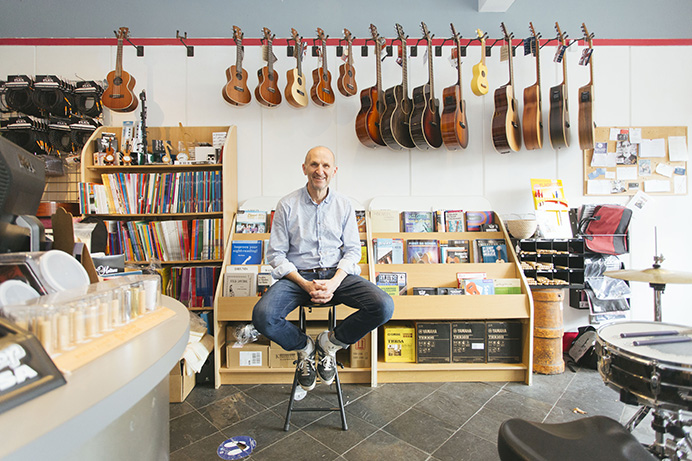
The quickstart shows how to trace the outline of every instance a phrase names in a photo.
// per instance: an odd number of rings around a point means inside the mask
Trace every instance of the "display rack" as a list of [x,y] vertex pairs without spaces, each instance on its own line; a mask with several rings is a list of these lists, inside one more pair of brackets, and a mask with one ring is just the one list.
[[533,286],[544,288],[557,288],[584,289],[584,241],[580,239],[523,239],[518,241],[520,262],[539,263],[542,268],[523,268],[523,272],[527,277],[535,280],[539,277],[558,282],[546,284],[537,283]]

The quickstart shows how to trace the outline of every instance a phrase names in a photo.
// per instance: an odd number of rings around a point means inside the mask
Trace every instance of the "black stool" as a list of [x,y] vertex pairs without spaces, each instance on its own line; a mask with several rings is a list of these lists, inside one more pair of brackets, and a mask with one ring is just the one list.
[[564,423],[548,424],[531,422],[516,418],[505,421],[500,427],[498,435],[498,452],[502,461],[545,461],[558,459],[562,461],[582,461],[590,459],[602,459],[612,461],[649,461],[657,459],[640,444],[635,437],[616,421],[604,416],[595,416]]
[[[335,369],[335,376],[336,392],[338,399],[339,407],[294,407],[296,390],[299,385],[298,381],[299,371],[296,369],[292,386],[284,428],[285,431],[289,431],[292,412],[297,411],[323,411],[328,412],[339,411],[341,415],[342,427],[344,431],[348,430],[341,386],[338,371],[339,366],[344,367],[341,363],[337,362]],[[302,332],[306,332],[306,325],[305,310],[307,308],[311,312],[313,308],[329,308],[329,331],[333,331],[336,326],[336,304],[332,303],[319,304],[311,303],[299,307],[299,326]]]

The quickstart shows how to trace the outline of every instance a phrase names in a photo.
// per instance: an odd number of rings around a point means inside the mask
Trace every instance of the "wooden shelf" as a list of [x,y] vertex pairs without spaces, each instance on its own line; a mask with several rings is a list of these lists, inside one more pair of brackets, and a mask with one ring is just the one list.
[[177,171],[218,170],[222,169],[223,164],[219,163],[212,164],[206,163],[204,164],[160,164],[138,165],[107,165],[109,166],[92,165],[85,167],[89,171],[98,172],[99,174],[104,173],[108,173],[113,171],[124,172],[132,171],[145,172],[166,172]]
[[503,364],[499,363],[477,364],[472,363],[440,364],[396,363],[378,361],[377,365],[378,383],[417,382],[448,382],[471,381],[524,381],[527,370],[526,364]]
[[107,220],[145,220],[149,221],[158,220],[184,220],[218,218],[223,218],[224,214],[223,212],[200,212],[198,213],[167,213],[131,214],[90,214],[89,217],[96,217]]
[[[285,384],[290,385],[294,379],[295,368],[244,367],[228,368],[223,367],[218,370],[220,384],[254,384],[258,383],[273,384]],[[342,383],[366,383],[370,382],[370,369],[366,368],[352,368],[346,367],[339,370],[339,378]]]
[[[222,263],[222,260],[218,259],[213,259],[209,260],[190,260],[168,261],[158,261],[159,264],[166,265],[218,265]],[[142,265],[146,265],[151,264],[151,261],[141,261],[129,260],[125,262],[129,264]]]

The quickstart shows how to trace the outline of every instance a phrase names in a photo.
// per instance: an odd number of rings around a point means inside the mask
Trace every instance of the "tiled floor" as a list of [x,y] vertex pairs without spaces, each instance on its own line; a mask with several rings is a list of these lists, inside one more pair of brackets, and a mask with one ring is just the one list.
[[[535,375],[532,387],[517,383],[433,383],[387,384],[374,388],[364,385],[343,385],[349,430],[342,431],[338,413],[294,412],[291,430],[284,433],[283,426],[290,389],[287,385],[261,385],[223,386],[219,389],[197,386],[182,404],[170,404],[170,444],[172,461],[195,460],[220,460],[215,451],[223,441],[235,436],[251,436],[258,443],[249,460],[365,460],[396,459],[419,460],[497,460],[497,435],[500,424],[505,420],[514,417],[543,422],[562,422],[593,415],[605,415],[625,423],[634,413],[637,407],[621,404],[616,391],[605,386],[599,374],[590,368],[556,375]],[[332,390],[319,384],[300,404],[310,406],[336,405],[336,396]],[[649,416],[633,432],[643,442],[653,442]]]

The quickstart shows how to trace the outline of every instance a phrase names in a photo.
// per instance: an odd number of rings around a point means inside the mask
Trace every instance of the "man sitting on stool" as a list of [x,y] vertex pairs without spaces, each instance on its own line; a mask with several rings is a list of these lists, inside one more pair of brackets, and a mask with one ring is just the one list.
[[[306,155],[302,169],[307,178],[307,185],[282,198],[276,206],[266,258],[273,268],[272,276],[277,280],[259,300],[253,309],[253,324],[258,331],[288,351],[296,350],[298,354],[299,383],[304,390],[312,390],[316,382],[316,372],[325,384],[330,385],[334,379],[336,367],[336,350],[348,347],[391,318],[394,308],[393,299],[374,284],[359,276],[360,271],[361,247],[354,209],[349,199],[328,187],[337,170],[334,154],[327,147],[319,146],[311,149]],[[311,302],[344,304],[357,310],[339,324],[333,332],[326,331],[319,334],[316,342],[285,318],[297,307]],[[317,353],[317,367],[314,359]]]

